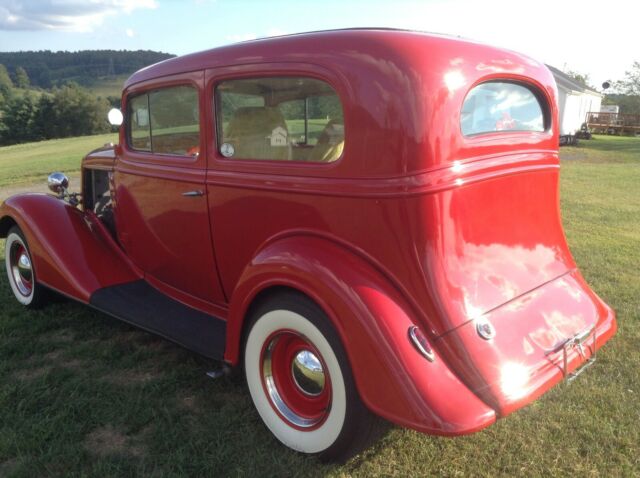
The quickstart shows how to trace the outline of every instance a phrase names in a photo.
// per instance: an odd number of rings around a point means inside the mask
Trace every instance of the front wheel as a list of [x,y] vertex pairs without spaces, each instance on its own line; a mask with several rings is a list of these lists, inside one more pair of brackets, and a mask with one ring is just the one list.
[[362,404],[355,386],[347,358],[340,341],[328,319],[319,307],[304,296],[293,293],[281,295],[262,304],[253,314],[245,344],[244,363],[246,378],[253,402],[267,427],[285,445],[297,451],[309,454],[318,454],[325,460],[340,460],[347,458],[367,444],[374,418]]
[[28,244],[21,230],[16,225],[9,230],[5,244],[5,264],[9,283],[16,300],[26,307],[35,308],[41,305],[44,299],[45,289],[37,283],[35,270],[33,266],[32,257]]

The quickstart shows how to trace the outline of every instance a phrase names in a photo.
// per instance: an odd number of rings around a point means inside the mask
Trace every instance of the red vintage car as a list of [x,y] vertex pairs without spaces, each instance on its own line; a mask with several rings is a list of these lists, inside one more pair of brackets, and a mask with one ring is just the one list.
[[265,424],[282,443],[301,452],[335,458],[358,448],[366,439],[375,415],[425,433],[452,436],[478,431],[530,402],[564,379],[571,379],[595,360],[596,352],[616,331],[615,313],[586,285],[567,247],[559,212],[558,106],[554,78],[543,64],[523,55],[455,38],[405,31],[368,29],[320,32],[253,41],[171,59],[136,72],[124,85],[119,143],[90,152],[82,162],[82,193],[70,195],[64,175],[52,174],[49,185],[57,195],[25,194],[11,197],[0,207],[0,236],[6,238],[6,269],[15,298],[28,307],[40,305],[49,289],[172,340],[203,355],[243,367],[253,401]]

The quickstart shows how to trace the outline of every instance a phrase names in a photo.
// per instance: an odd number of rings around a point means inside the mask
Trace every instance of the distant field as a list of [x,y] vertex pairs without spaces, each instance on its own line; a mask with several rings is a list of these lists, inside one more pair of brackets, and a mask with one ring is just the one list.
[[119,75],[119,76],[108,78],[103,78],[96,80],[90,85],[85,87],[97,96],[104,97],[112,96],[120,98],[121,96],[124,83],[130,75]]
[[[89,91],[97,97],[107,98],[108,96],[120,98],[121,96],[124,83],[130,75],[121,75],[113,77],[107,77],[96,79],[89,85],[81,85],[81,87]],[[18,96],[23,96],[27,93],[36,98],[38,98],[46,92],[51,92],[51,90],[45,90],[38,88],[30,87],[27,89],[14,88],[12,93]]]
[[[317,143],[318,137],[328,123],[328,119],[309,119],[307,123],[307,134],[308,132],[307,144],[314,145]],[[304,120],[286,120],[289,136],[289,137],[296,141],[299,138],[304,138]]]
[[[368,450],[343,465],[327,465],[285,449],[268,432],[253,407],[241,374],[213,381],[204,374],[218,364],[77,303],[60,299],[39,311],[25,311],[13,298],[5,277],[4,263],[0,264],[0,476],[32,477],[49,476],[117,477],[126,476],[243,476],[402,477],[425,476],[547,477],[564,476],[595,477],[640,476],[640,263],[640,138],[599,137],[561,150],[561,212],[570,247],[584,276],[595,291],[617,311],[619,332],[599,353],[597,363],[569,386],[559,385],[536,402],[479,433],[457,438],[432,437],[394,426]],[[109,135],[47,142],[0,149],[0,184],[9,184],[17,178],[24,181],[50,169],[77,170],[81,155],[114,137]]]
[[18,186],[41,181],[45,181],[48,174],[55,170],[67,173],[72,173],[80,171],[81,158],[88,152],[109,142],[118,142],[117,134],[111,134],[51,140],[10,146],[0,147],[0,188],[11,186]]

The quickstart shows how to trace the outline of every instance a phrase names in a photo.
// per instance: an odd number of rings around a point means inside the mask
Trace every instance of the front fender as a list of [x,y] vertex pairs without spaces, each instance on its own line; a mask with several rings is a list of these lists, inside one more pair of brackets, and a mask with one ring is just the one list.
[[445,435],[455,435],[474,432],[495,422],[495,412],[467,389],[449,369],[437,351],[435,362],[428,362],[413,346],[408,339],[408,329],[414,322],[414,315],[407,303],[380,271],[362,255],[328,239],[311,235],[295,235],[272,242],[258,253],[244,272],[232,296],[227,327],[227,346],[225,359],[232,363],[238,363],[241,345],[243,321],[254,298],[269,287],[284,286],[296,289],[306,294],[319,304],[331,320],[345,347],[360,395],[370,410],[395,423],[429,433]]
[[141,275],[114,242],[93,212],[84,212],[53,196],[44,194],[23,194],[10,197],[0,207],[0,225],[6,225],[0,229],[0,237],[6,237],[8,224],[15,222],[23,232],[29,245],[38,282],[87,304],[92,293],[101,288],[140,279]]

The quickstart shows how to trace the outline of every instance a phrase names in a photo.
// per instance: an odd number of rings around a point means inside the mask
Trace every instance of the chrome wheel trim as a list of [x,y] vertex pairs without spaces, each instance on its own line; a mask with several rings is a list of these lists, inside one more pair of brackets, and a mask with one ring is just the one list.
[[6,239],[5,248],[5,264],[10,286],[16,299],[25,306],[30,305],[33,300],[36,286],[35,281],[35,275],[31,258],[25,242],[16,232],[10,234]]
[[[304,429],[313,427],[323,421],[325,417],[309,418],[301,416],[288,406],[279,391],[274,374],[272,356],[274,350],[281,336],[276,334],[269,342],[264,351],[262,366],[262,370],[263,380],[268,397],[275,408],[282,417],[294,426]],[[314,395],[306,392],[298,383],[293,374],[293,363],[292,361],[291,370],[293,381],[300,391],[309,396],[319,396],[324,389],[324,372],[322,372],[322,379],[323,385],[321,390]],[[312,353],[315,360],[320,363],[319,359]]]
[[12,259],[11,270],[16,287],[23,296],[28,297],[31,293],[33,286],[33,278],[31,261],[27,252],[23,245],[19,243],[13,243],[11,254]]

